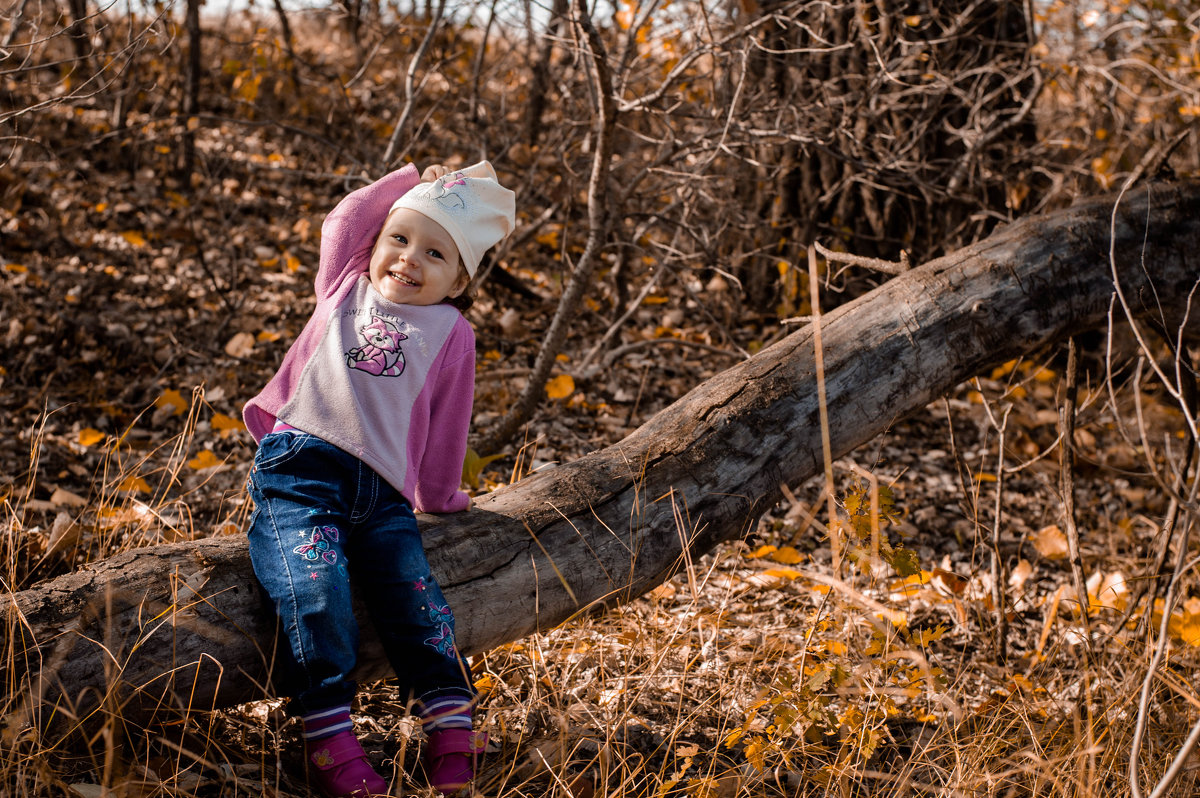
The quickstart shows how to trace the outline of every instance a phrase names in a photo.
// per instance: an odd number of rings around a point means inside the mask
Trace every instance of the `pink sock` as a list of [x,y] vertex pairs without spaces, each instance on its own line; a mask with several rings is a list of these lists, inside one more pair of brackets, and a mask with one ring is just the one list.
[[352,722],[350,718],[350,703],[306,714],[300,717],[303,723],[303,738],[307,741],[317,740],[332,736],[340,732],[352,730]]
[[426,701],[422,701],[419,708],[423,728],[427,734],[440,730],[453,729],[472,730],[473,702],[469,699],[462,696],[452,695]]

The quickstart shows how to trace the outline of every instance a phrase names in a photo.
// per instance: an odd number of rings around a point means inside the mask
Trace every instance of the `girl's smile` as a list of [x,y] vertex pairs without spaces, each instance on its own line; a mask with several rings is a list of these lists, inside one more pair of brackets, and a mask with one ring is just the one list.
[[372,251],[369,269],[370,280],[377,291],[387,299],[398,304],[431,305],[461,294],[470,280],[462,265],[458,249],[450,235],[435,221],[414,210],[402,207],[392,212],[386,220]]

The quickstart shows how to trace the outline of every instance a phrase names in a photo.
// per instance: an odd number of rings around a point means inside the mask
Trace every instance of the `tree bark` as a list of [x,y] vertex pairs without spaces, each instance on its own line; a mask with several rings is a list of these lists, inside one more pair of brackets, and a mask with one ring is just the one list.
[[[802,481],[822,470],[822,451],[812,329],[807,327],[699,386],[620,442],[481,498],[467,513],[422,518],[431,562],[457,615],[460,647],[475,653],[556,625],[593,605],[629,601],[661,582],[677,568],[685,549],[696,555],[747,531],[780,497],[780,484]],[[1134,314],[1173,330],[1185,318],[1189,297],[1200,281],[1200,182],[1156,184],[1125,196],[1114,215],[1114,198],[1099,198],[1061,212],[1016,223],[971,246],[914,269],[822,318],[822,335],[831,446],[835,457],[849,452],[969,377],[1068,335],[1105,326],[1113,302],[1115,273]],[[242,537],[232,536],[131,551],[9,597],[4,684],[17,687],[41,720],[77,716],[97,708],[146,721],[180,709],[224,707],[265,696],[276,624],[256,585]],[[389,671],[376,642],[367,638],[362,649],[361,679],[384,677]]]

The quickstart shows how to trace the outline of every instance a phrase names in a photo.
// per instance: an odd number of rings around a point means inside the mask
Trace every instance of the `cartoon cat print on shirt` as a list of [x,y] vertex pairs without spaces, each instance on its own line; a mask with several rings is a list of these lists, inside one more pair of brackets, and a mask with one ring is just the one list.
[[359,328],[359,335],[365,343],[361,346],[352,348],[345,354],[348,368],[361,370],[376,376],[399,376],[405,369],[405,359],[399,343],[407,338],[394,324],[378,316],[374,316],[371,323]]

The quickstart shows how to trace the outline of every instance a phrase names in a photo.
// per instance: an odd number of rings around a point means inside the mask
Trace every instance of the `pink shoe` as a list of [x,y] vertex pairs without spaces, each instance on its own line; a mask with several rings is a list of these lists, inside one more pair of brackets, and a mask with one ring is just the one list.
[[329,737],[306,742],[306,758],[315,768],[311,773],[312,779],[321,792],[329,798],[365,798],[372,795],[386,795],[388,791],[386,782],[371,766],[361,745],[352,732],[343,731]]
[[432,732],[429,736],[425,757],[425,766],[430,786],[447,795],[453,795],[472,781],[478,761],[487,742],[487,734],[463,729],[448,729]]

